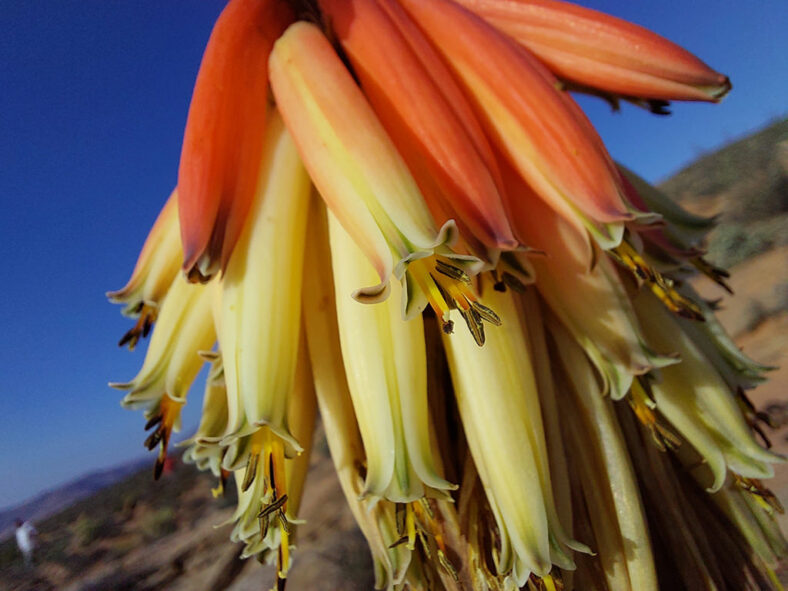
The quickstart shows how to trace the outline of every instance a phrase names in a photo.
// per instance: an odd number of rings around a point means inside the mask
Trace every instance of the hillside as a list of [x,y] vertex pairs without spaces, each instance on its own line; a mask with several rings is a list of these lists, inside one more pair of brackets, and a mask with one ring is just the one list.
[[[73,504],[53,516],[36,522],[43,539],[35,572],[26,572],[12,540],[0,543],[0,589],[11,591],[132,591],[212,591],[222,589],[237,591],[268,589],[273,581],[273,568],[238,559],[239,548],[228,541],[230,526],[220,526],[232,515],[234,492],[217,501],[209,490],[216,484],[209,475],[197,473],[191,466],[177,465],[172,473],[153,483],[149,466]],[[788,120],[783,120],[699,159],[660,186],[690,210],[706,215],[719,214],[724,226],[712,233],[709,258],[718,265],[732,266],[734,297],[727,297],[717,286],[702,278],[694,282],[704,298],[723,298],[720,318],[743,349],[758,361],[783,368],[774,371],[770,382],[751,393],[757,406],[785,411],[788,380]],[[306,523],[298,529],[298,549],[287,587],[292,591],[370,590],[373,586],[372,567],[367,548],[343,500],[322,433],[318,432],[302,512]],[[788,507],[788,467],[781,467],[771,484],[784,505]],[[776,450],[788,453],[785,431],[771,434]]]
[[48,517],[80,500],[106,488],[111,485],[139,471],[150,462],[138,459],[113,468],[92,472],[63,485],[38,495],[27,501],[0,511],[0,540],[4,539],[13,533],[15,519],[20,516],[36,522]]
[[719,215],[720,225],[710,236],[709,258],[722,267],[732,267],[755,255],[788,243],[788,137],[788,119],[783,119],[747,137],[730,144],[711,154],[703,156],[660,185],[662,189],[689,210],[705,215]]

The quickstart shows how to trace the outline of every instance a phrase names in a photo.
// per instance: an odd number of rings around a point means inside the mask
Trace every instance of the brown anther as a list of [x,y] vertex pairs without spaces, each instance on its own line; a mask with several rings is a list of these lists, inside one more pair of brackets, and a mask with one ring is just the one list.
[[260,513],[258,515],[259,518],[261,518],[269,516],[275,512],[279,511],[283,507],[287,500],[287,495],[285,494],[280,497],[261,509]]
[[472,301],[471,305],[474,311],[480,316],[482,320],[486,321],[495,326],[501,326],[501,320],[499,316],[492,310],[486,306],[477,301]]
[[250,454],[242,483],[241,490],[243,492],[247,491],[251,486],[256,478],[258,465],[260,456],[259,454]]
[[402,535],[402,536],[388,546],[389,550],[397,547],[408,542],[408,536],[406,535]]
[[148,436],[144,442],[144,446],[150,451],[158,445],[161,441],[163,437],[163,431],[159,428]]
[[726,280],[730,278],[730,273],[726,270],[710,263],[702,257],[699,256],[694,258],[690,261],[700,272],[708,277],[732,295],[734,292]]
[[133,351],[140,339],[148,336],[157,316],[157,310],[153,307],[141,304],[139,315],[134,327],[124,334],[124,336],[118,341],[118,346],[122,347],[128,344],[129,350]]
[[465,321],[468,328],[476,343],[480,347],[484,345],[486,339],[480,314],[475,309],[471,308],[467,310],[460,310],[460,313]]
[[471,282],[470,278],[465,271],[440,259],[436,259],[435,267],[436,271],[456,281],[469,285]]
[[293,529],[291,525],[286,516],[284,509],[280,508],[277,514],[280,525],[283,531],[289,535],[293,533]]
[[150,418],[144,426],[144,430],[147,431],[162,421],[163,416],[161,413],[157,413],[157,414]]

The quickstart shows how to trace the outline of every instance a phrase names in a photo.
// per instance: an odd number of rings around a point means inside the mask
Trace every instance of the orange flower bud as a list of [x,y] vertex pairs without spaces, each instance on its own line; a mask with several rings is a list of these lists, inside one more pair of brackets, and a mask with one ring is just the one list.
[[730,79],[712,69],[688,51],[643,27],[594,10],[558,0],[457,0],[533,52],[559,77],[574,84],[628,97],[663,100],[718,101],[731,89]]
[[191,281],[205,281],[225,267],[242,228],[256,188],[263,146],[268,94],[267,62],[273,43],[293,18],[292,12],[286,3],[275,0],[231,0],[217,20],[204,54],[192,97],[185,131],[178,176],[181,234],[184,250],[184,270]]

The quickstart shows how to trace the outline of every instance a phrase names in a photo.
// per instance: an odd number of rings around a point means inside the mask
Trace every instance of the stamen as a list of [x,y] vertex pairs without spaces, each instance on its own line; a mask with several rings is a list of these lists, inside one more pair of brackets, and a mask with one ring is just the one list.
[[723,288],[730,294],[733,295],[733,290],[727,282],[726,280],[730,278],[730,273],[725,269],[716,266],[710,263],[702,257],[699,256],[694,258],[690,261],[700,272],[708,277]]
[[134,327],[124,334],[124,336],[118,341],[118,346],[122,347],[128,344],[129,350],[133,351],[141,337],[146,338],[149,334],[152,327],[157,317],[157,309],[143,303],[140,305],[139,316]]
[[241,491],[244,492],[248,490],[254,482],[256,478],[258,465],[260,457],[260,453],[252,453],[249,457],[241,487]]
[[157,426],[156,430],[149,435],[144,442],[144,446],[149,450],[153,450],[157,445],[160,445],[160,450],[154,466],[154,480],[158,480],[162,474],[167,455],[167,450],[170,437],[175,422],[179,416],[183,403],[172,400],[166,393],[161,399],[159,407],[145,425],[146,430],[151,428]]
[[766,448],[771,449],[772,443],[762,428],[760,422],[773,429],[775,429],[779,427],[771,416],[766,412],[758,411],[752,402],[746,394],[743,388],[739,387],[736,389],[737,401],[747,422],[751,429],[761,437]]
[[414,516],[413,503],[408,503],[406,507],[406,522],[407,548],[412,551],[415,549],[416,531],[415,521]]
[[[287,483],[284,468],[284,447],[281,439],[272,435],[268,442],[269,458],[269,475],[272,494],[276,500],[268,507],[273,507],[272,511],[277,511],[280,531],[280,544],[278,553],[277,576],[277,585],[283,589],[290,565],[289,550],[289,540],[291,529],[286,517],[287,501]],[[266,517],[272,513],[266,512]],[[282,495],[278,496],[281,490]]]
[[746,478],[733,472],[733,478],[736,485],[752,495],[761,506],[769,513],[775,511],[780,514],[784,514],[785,511],[781,503],[771,490],[764,486],[760,480],[753,478]]
[[399,534],[399,538],[394,542],[387,548],[394,548],[404,543],[408,542],[408,537],[406,534],[406,504],[402,503],[395,503],[395,520],[397,533]]
[[481,347],[485,341],[483,320],[495,325],[500,325],[500,318],[491,310],[477,301],[470,278],[467,273],[444,257],[434,255],[411,263],[408,270],[416,284],[426,296],[430,304],[442,322],[443,331],[449,335],[453,330],[453,324],[449,317],[450,310],[457,309],[463,317],[476,343]]
[[441,259],[436,257],[436,269],[439,273],[443,274],[452,279],[467,284],[465,285],[470,285],[471,281],[469,276],[461,269]]
[[435,312],[437,316],[443,323],[444,332],[450,333],[451,329],[447,331],[446,324],[450,322],[449,317],[450,308],[437,284],[433,281],[429,266],[424,259],[412,262],[408,269],[417,286],[425,295],[430,305]]
[[630,405],[639,421],[648,429],[654,442],[660,451],[664,452],[668,449],[675,449],[680,446],[681,440],[671,431],[659,422],[655,412],[653,410],[655,404],[652,399],[647,380],[638,378],[633,382],[628,399]]
[[629,243],[623,241],[619,246],[609,251],[618,262],[627,268],[641,281],[647,283],[652,292],[662,301],[665,306],[673,312],[683,317],[694,320],[705,321],[702,311],[695,302],[679,293],[676,289],[673,280],[663,275],[649,265]]
[[437,550],[436,552],[439,564],[453,580],[458,581],[459,579],[458,572],[448,559],[445,542],[441,533],[440,527],[435,517],[435,514],[427,498],[422,498],[411,504],[414,515],[418,520],[420,526],[417,531],[420,540],[427,556],[428,560],[431,560],[430,555],[431,554],[429,541],[427,535],[434,541]]

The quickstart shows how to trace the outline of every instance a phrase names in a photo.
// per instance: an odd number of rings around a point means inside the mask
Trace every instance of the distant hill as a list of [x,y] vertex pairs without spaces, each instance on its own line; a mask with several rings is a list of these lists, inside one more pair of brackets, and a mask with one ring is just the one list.
[[661,184],[660,188],[691,211],[705,215],[719,215],[720,225],[710,236],[709,259],[722,267],[731,267],[754,255],[788,244],[788,119],[782,119],[757,132],[698,159]]
[[89,496],[139,471],[145,465],[151,463],[148,459],[140,458],[109,469],[92,472],[61,486],[36,496],[29,500],[22,503],[0,511],[0,540],[5,539],[13,532],[15,518],[37,521],[46,518],[84,498]]

